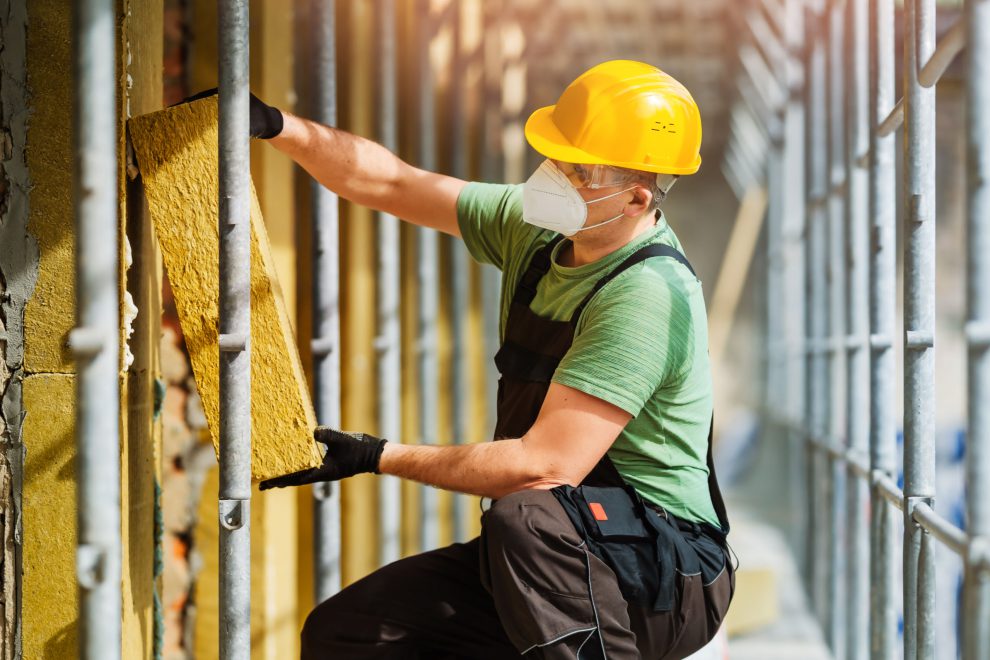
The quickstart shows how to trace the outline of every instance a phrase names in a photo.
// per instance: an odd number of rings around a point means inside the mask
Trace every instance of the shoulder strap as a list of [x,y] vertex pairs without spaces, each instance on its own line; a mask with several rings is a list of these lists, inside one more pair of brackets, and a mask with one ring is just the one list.
[[641,248],[628,257],[621,263],[597,282],[589,293],[574,311],[571,317],[571,322],[576,323],[586,306],[599,291],[616,277],[632,266],[653,257],[666,257],[674,259],[683,265],[696,277],[695,271],[685,256],[679,251],[669,245],[661,244],[651,244]]
[[529,306],[536,294],[538,283],[550,268],[552,251],[559,242],[564,239],[563,235],[557,234],[553,239],[536,251],[519,281],[513,294],[513,302]]

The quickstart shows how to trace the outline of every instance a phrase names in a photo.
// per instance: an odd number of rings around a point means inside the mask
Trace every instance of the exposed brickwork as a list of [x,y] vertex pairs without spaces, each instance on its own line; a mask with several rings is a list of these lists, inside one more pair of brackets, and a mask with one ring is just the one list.
[[[164,613],[163,659],[168,660],[184,660],[192,657],[192,636],[195,605],[192,598],[197,564],[194,532],[203,471],[215,460],[212,446],[206,433],[206,421],[191,373],[189,356],[186,351],[170,286],[166,276],[163,283],[163,335],[161,345],[162,372],[166,387],[163,406],[162,481],[163,549],[162,601]],[[186,58],[189,43],[188,14],[189,0],[164,0],[164,48],[163,93],[165,106],[177,103],[187,96]]]
[[166,387],[162,412],[163,420],[162,460],[163,464],[162,497],[164,569],[162,591],[165,631],[162,657],[174,660],[190,657],[191,618],[195,611],[191,598],[196,574],[195,538],[193,534],[204,472],[216,461],[206,428],[206,423],[189,366],[189,360],[174,318],[166,318],[161,347],[162,369]]

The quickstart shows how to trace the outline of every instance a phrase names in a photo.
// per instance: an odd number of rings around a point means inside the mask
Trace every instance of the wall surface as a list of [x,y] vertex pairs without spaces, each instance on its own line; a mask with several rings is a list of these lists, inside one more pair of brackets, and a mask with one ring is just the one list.
[[27,162],[27,128],[30,97],[27,86],[27,10],[22,0],[0,0],[0,74],[0,255],[0,542],[2,546],[2,603],[0,621],[0,659],[9,660],[19,652],[20,639],[18,614],[21,596],[21,545],[23,529],[20,521],[23,466],[22,424],[24,413],[22,396],[24,372],[23,316],[26,300],[32,293],[37,275],[39,257],[37,244],[28,232],[30,178]]
[[[3,244],[20,255],[26,273],[37,272],[34,289],[23,288],[24,275],[13,280],[27,298],[23,315],[23,441],[25,452],[23,494],[22,657],[74,657],[77,645],[77,601],[74,564],[76,511],[75,456],[75,367],[67,347],[67,335],[75,321],[75,265],[72,193],[72,102],[71,4],[53,1],[10,3],[3,13],[8,18],[26,10],[27,38],[23,52],[31,101],[27,114],[26,151],[30,179],[28,239]],[[157,426],[155,413],[160,280],[155,249],[143,211],[140,188],[126,182],[124,123],[127,115],[161,107],[162,7],[121,0],[117,7],[117,72],[119,176],[121,342],[120,457],[121,462],[123,649],[125,657],[150,657],[155,649],[155,550]],[[8,39],[5,28],[4,53],[17,51],[17,39]],[[12,108],[5,95],[3,108]]]
[[26,452],[23,489],[23,570],[22,629],[24,657],[72,657],[77,647],[77,605],[74,564],[75,545],[74,405],[76,380],[66,340],[74,321],[74,253],[72,196],[71,105],[71,66],[70,13],[67,4],[53,0],[27,3],[28,24],[27,59],[28,83],[32,99],[27,140],[28,169],[32,180],[28,231],[36,238],[40,257],[36,285],[24,312],[24,409],[26,414],[22,437]]

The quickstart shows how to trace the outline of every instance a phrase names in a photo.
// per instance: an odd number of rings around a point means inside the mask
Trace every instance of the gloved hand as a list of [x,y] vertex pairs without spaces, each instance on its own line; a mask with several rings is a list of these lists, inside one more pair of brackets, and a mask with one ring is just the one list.
[[367,434],[342,432],[325,426],[318,426],[314,432],[314,438],[327,447],[321,466],[262,481],[259,486],[260,490],[278,487],[295,486],[326,481],[335,481],[360,473],[379,473],[379,462],[386,440]]
[[[249,133],[252,138],[270,139],[280,134],[284,125],[284,119],[280,110],[261,101],[258,97],[251,93],[250,98],[249,121]],[[218,94],[217,88],[211,88],[198,93],[183,100],[182,104]]]

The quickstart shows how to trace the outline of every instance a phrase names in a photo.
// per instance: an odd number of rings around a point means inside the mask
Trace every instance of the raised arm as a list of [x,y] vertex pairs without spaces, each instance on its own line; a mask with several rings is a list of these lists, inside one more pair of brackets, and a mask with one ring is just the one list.
[[457,221],[456,200],[466,182],[460,179],[419,169],[406,163],[382,146],[370,140],[284,112],[284,125],[280,133],[268,141],[275,147],[288,155],[320,183],[347,200],[394,215],[416,225],[432,228],[454,236],[460,236]]

